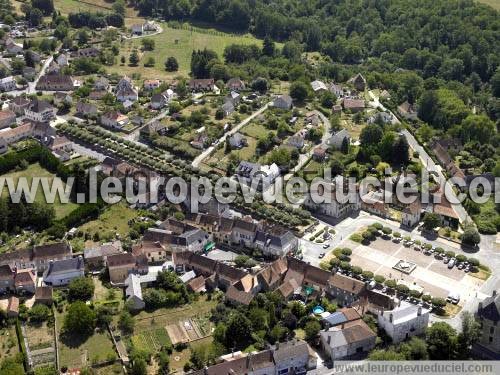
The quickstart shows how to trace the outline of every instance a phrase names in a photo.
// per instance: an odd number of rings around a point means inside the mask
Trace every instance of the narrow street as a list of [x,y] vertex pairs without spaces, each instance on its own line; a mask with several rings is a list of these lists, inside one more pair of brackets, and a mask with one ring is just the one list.
[[[437,165],[415,138],[407,129],[403,129],[401,132],[406,138],[411,149],[419,154],[419,158],[425,168],[431,173],[437,175],[439,184],[445,184],[446,188],[452,190],[452,186],[447,180],[444,174],[443,174],[441,166]],[[394,113],[381,104],[378,97],[377,98],[371,90],[368,92],[372,100],[368,104],[374,108],[379,108],[380,110],[389,112],[393,118],[393,123],[399,124],[400,122],[398,118],[394,114]],[[454,212],[458,215],[460,223],[472,222],[472,220],[462,205],[463,204],[457,204],[453,205]]]
[[[239,131],[242,127],[246,125],[256,117],[263,113],[269,106],[273,102],[269,102],[262,107],[258,110],[242,121],[237,125],[227,132],[220,138],[218,140],[217,144],[221,144],[225,142],[226,138],[234,134]],[[205,150],[197,157],[193,160],[192,165],[194,167],[198,167],[201,162],[206,158],[215,150],[215,146],[210,146]]]

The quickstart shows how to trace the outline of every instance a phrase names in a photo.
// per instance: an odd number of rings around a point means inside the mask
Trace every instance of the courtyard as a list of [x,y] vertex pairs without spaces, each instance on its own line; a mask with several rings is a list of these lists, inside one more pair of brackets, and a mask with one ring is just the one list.
[[[483,283],[483,281],[456,268],[449,269],[442,259],[438,259],[431,255],[426,255],[412,247],[407,247],[402,244],[381,238],[377,238],[368,245],[361,244],[348,240],[342,242],[340,247],[347,247],[352,249],[351,264],[372,272],[377,275],[381,275],[388,279],[393,279],[397,281],[403,281],[408,285],[422,286],[425,294],[429,294],[434,297],[446,298],[451,291],[460,293],[461,299],[461,304],[468,299],[476,297],[478,291]],[[415,269],[408,274],[399,271],[393,268],[401,260],[416,264]]]

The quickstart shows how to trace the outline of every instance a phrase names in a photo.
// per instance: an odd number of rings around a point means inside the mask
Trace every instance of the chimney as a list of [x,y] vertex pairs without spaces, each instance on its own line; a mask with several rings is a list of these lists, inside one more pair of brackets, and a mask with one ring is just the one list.
[[331,341],[331,337],[332,336],[328,335],[327,340],[328,345],[330,345]]
[[393,316],[392,312],[389,316],[389,322],[392,323],[393,321]]
[[495,290],[493,290],[492,296],[495,297],[497,295],[497,291]]
[[417,316],[421,316],[422,314],[422,307],[420,306],[418,307]]
[[342,323],[341,325],[341,329],[344,330],[345,326],[345,323]]
[[380,311],[380,315],[383,316],[384,314],[384,307],[382,307]]
[[247,356],[246,360],[247,364],[247,368],[250,368],[251,359],[252,355],[252,353],[249,353]]
[[478,309],[478,311],[481,311],[483,308],[483,302],[479,302]]

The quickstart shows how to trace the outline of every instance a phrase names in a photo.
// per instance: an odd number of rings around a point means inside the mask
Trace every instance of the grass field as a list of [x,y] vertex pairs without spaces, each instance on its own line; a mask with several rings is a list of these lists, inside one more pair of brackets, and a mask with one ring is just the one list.
[[6,358],[14,356],[19,352],[17,338],[15,329],[13,325],[7,328],[0,328],[0,358]]
[[[84,367],[87,362],[90,365],[93,361],[100,362],[105,361],[108,356],[115,354],[113,343],[109,334],[107,331],[95,332],[91,337],[83,337],[79,335],[59,336],[59,356],[60,366],[75,367]],[[64,319],[64,313],[56,313],[57,326],[60,334]]]
[[[225,47],[231,44],[262,44],[261,40],[255,38],[249,35],[236,35],[223,33],[210,29],[204,29],[201,31],[192,31],[188,29],[175,29],[168,27],[166,23],[162,23],[163,33],[151,37],[155,42],[155,49],[142,55],[141,61],[137,67],[122,66],[119,63],[111,67],[107,67],[108,71],[124,74],[140,73],[143,78],[172,78],[180,74],[187,75],[190,70],[190,63],[192,50],[208,48],[214,50],[222,60]],[[141,39],[133,39],[124,41],[120,54],[126,57],[127,61],[132,49],[141,47]],[[171,73],[165,71],[164,63],[168,56],[173,56],[179,61],[179,71]],[[155,67],[147,68],[143,67],[144,61],[150,56],[154,57],[156,62]]]
[[478,2],[488,5],[497,10],[500,10],[500,0],[478,0]]
[[[28,184],[31,182],[33,177],[45,177],[49,178],[51,183],[55,175],[49,172],[45,168],[41,167],[39,163],[35,163],[28,166],[28,168],[24,170],[9,173],[2,176],[3,177],[13,178],[15,184],[17,184],[18,179],[21,177],[26,177]],[[55,214],[57,219],[62,218],[66,216],[77,207],[77,204],[69,202],[64,204],[63,205],[57,197],[54,202],[54,206]],[[36,193],[35,197],[35,201],[40,202],[45,202],[45,200],[41,184],[39,184]],[[7,189],[5,186],[1,194],[7,194]]]
[[100,239],[111,239],[115,237],[115,233],[121,236],[128,234],[129,228],[128,222],[138,216],[138,212],[127,207],[125,203],[119,203],[108,207],[97,219],[86,223],[80,227],[80,231],[90,233],[93,238],[96,233],[98,233]]
[[[85,11],[98,12],[106,13],[111,12],[112,8],[113,1],[97,0],[54,0],[54,5],[55,9],[61,12],[61,14],[66,15],[70,13],[75,13],[79,11]],[[138,12],[134,9],[130,7],[127,7],[125,13],[125,25],[128,26],[132,25],[133,23],[137,23],[144,22],[143,18],[138,16]]]

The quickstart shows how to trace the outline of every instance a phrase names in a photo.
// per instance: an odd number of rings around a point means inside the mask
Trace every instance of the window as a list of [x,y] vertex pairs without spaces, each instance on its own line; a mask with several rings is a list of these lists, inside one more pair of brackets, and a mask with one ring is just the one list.
[[493,338],[491,335],[489,338],[489,343],[492,343],[493,342]]

